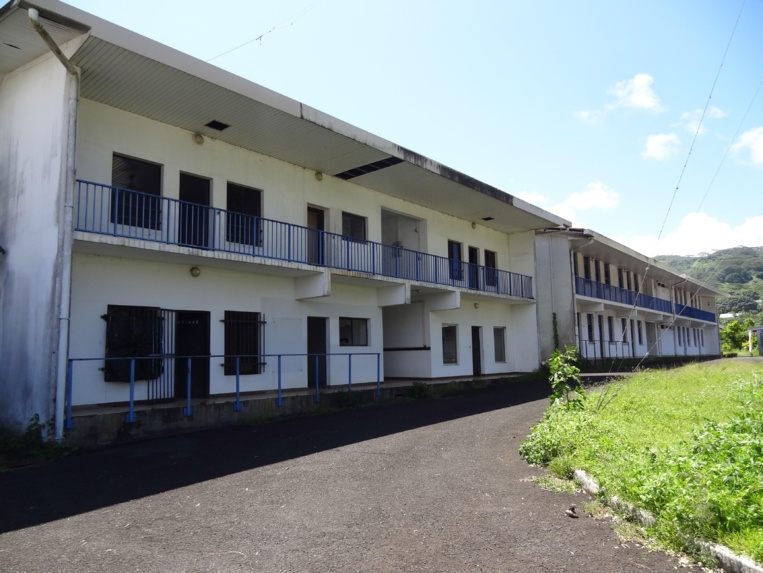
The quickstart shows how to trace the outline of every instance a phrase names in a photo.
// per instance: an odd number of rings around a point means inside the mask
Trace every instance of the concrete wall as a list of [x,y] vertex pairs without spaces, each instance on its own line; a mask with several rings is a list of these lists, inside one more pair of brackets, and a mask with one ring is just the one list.
[[560,349],[576,344],[575,324],[574,286],[572,282],[572,274],[569,244],[568,237],[560,235],[537,235],[535,239],[536,267],[536,287],[539,349],[541,360],[549,359],[554,350],[553,316],[556,315]]
[[66,187],[69,125],[69,99],[77,85],[53,55],[47,55],[5,76],[0,84],[0,243],[7,253],[0,258],[0,422],[16,429],[22,429],[34,414],[38,414],[45,423],[54,417],[60,316],[65,263],[64,240],[64,191]]
[[[73,261],[71,334],[70,357],[75,358],[97,358],[105,355],[106,322],[100,317],[106,313],[108,305],[150,306],[173,310],[198,310],[210,312],[210,352],[214,355],[224,355],[224,331],[222,321],[225,310],[265,313],[265,353],[270,354],[307,353],[307,316],[328,317],[330,353],[349,353],[383,352],[382,310],[376,305],[377,289],[342,283],[333,283],[331,296],[301,301],[294,299],[295,279],[205,266],[198,278],[190,277],[188,265],[75,253]],[[129,397],[129,384],[104,381],[103,361],[76,362],[74,374],[73,405],[127,401]],[[368,346],[339,346],[339,317],[369,318]],[[282,358],[282,388],[307,387],[306,357],[286,358]],[[270,358],[262,374],[241,376],[241,391],[269,390],[277,388],[277,360]],[[235,392],[235,376],[223,376],[222,359],[212,359],[210,369],[210,394]],[[353,383],[375,382],[377,373],[376,357],[359,356],[353,359]],[[331,384],[346,384],[348,379],[348,357],[336,356],[329,359]],[[147,382],[137,382],[136,399],[146,399]]]
[[[464,260],[468,260],[468,246],[479,247],[482,264],[485,249],[496,251],[498,268],[530,275],[534,273],[532,233],[513,234],[510,242],[505,234],[464,220],[359,186],[351,182],[328,176],[318,182],[313,171],[209,138],[201,145],[194,143],[190,132],[88,100],[80,102],[78,133],[77,178],[103,184],[111,184],[112,154],[116,153],[160,164],[163,168],[162,195],[171,198],[179,197],[179,172],[211,179],[211,202],[214,207],[226,209],[226,186],[228,181],[262,190],[263,217],[299,225],[307,225],[307,205],[325,209],[326,231],[342,234],[342,212],[346,211],[367,218],[367,239],[378,242],[382,240],[382,210],[403,214],[420,221],[400,220],[399,238],[406,244],[418,242],[420,250],[447,257],[448,239],[463,243]],[[411,234],[419,234],[417,242]]]

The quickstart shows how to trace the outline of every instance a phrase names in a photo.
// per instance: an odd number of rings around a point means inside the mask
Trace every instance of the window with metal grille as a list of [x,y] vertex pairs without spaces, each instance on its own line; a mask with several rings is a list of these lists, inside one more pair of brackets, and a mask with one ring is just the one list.
[[641,321],[637,321],[637,329],[638,343],[639,345],[643,345],[642,323]]
[[594,336],[593,315],[589,313],[587,315],[587,333],[588,341],[593,342],[594,340]]
[[228,182],[227,186],[226,241],[252,246],[262,246],[261,227],[261,191],[259,190]]
[[456,364],[458,361],[457,346],[457,325],[442,325],[442,332],[443,363],[448,364]]
[[505,344],[506,336],[506,327],[494,327],[494,338],[495,358],[495,362],[506,362],[506,348]]
[[346,212],[342,212],[342,234],[345,238],[360,241],[364,241],[367,239],[366,224],[366,218],[358,215],[353,214]]
[[592,279],[591,278],[590,258],[586,256],[583,257],[583,262],[584,278],[588,280]]
[[161,355],[164,325],[159,308],[134,306],[108,305],[106,314],[101,317],[107,322],[105,357],[110,358],[125,358],[125,360],[105,360],[104,379],[108,382],[130,382],[130,369],[131,361],[127,358],[142,358],[134,362],[134,380],[155,380],[161,373],[162,363],[161,359],[144,359],[151,356]]
[[609,263],[604,263],[604,274],[605,284],[609,285],[611,284],[610,265]]
[[224,375],[235,375],[238,356],[239,374],[244,375],[261,373],[265,364],[264,353],[264,325],[266,324],[263,313],[236,311],[225,311],[224,318],[224,340],[225,350]]
[[161,190],[162,166],[157,164],[116,154],[112,156],[112,186],[111,197],[110,220],[113,223],[157,230],[161,229]]
[[340,346],[368,346],[368,319],[360,318],[355,318],[339,317],[339,324]]

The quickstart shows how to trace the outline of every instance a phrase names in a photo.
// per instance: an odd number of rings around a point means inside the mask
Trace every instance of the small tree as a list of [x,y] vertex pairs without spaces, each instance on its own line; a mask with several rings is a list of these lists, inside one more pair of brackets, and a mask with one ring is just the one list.
[[737,350],[743,348],[748,341],[748,336],[747,327],[736,320],[734,320],[727,324],[725,328],[721,333],[721,339],[723,344],[727,346],[731,350]]
[[560,401],[564,407],[570,409],[581,409],[586,396],[581,387],[580,370],[575,364],[578,360],[577,347],[566,346],[564,352],[556,349],[549,360],[544,363],[550,367],[550,381],[552,388],[552,393],[550,397],[551,406]]

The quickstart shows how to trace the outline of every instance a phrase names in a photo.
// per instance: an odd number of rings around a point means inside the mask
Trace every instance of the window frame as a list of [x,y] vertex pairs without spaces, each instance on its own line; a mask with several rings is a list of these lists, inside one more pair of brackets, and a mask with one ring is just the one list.
[[485,282],[487,286],[497,287],[498,283],[497,260],[497,252],[486,249],[484,250]]
[[[236,376],[236,359],[238,356],[238,375],[254,375],[263,373],[266,363],[264,353],[265,326],[266,322],[263,313],[257,312],[224,310],[224,317],[221,321],[224,326],[224,360],[223,364],[225,376]],[[250,327],[243,332],[236,327],[242,324],[246,324]]]
[[448,239],[449,278],[454,281],[459,281],[463,280],[463,243],[462,243]]
[[[130,305],[108,305],[106,314],[101,316],[106,322],[105,353],[104,382],[130,382],[130,363],[128,359],[163,354],[163,334],[165,326],[161,310],[157,307]],[[160,377],[163,369],[161,358],[135,360],[134,381],[154,380]],[[116,358],[124,358],[125,360],[113,360]]]
[[[458,364],[458,324],[442,324],[442,346],[443,364]],[[453,352],[452,350],[452,357],[448,354],[446,354],[446,344],[451,342],[450,338],[446,339],[446,332],[450,332],[451,330],[453,334],[452,339]]]
[[[366,347],[370,346],[368,332],[370,319],[358,317],[339,317],[339,345],[342,347]],[[345,328],[349,325],[350,331],[350,339],[345,342],[343,338],[343,327]],[[364,325],[358,330],[355,329],[361,325]],[[356,340],[356,335],[360,339]]]
[[[232,182],[227,180],[226,189],[226,223],[225,238],[227,242],[254,247],[261,247],[263,242],[262,231],[262,190]],[[251,193],[256,195],[256,200],[252,201],[246,196]],[[230,208],[233,201],[235,208]],[[236,204],[240,200],[240,207]],[[234,196],[240,194],[239,198]]]
[[[162,227],[162,199],[163,165],[158,163],[113,152],[112,157],[109,221],[114,225],[120,225],[147,229],[155,231],[160,231]],[[137,184],[134,179],[130,182],[121,180],[132,163],[132,178],[138,177],[137,167],[143,167],[143,178],[157,179],[150,181],[142,181]],[[121,166],[116,164],[123,161]]]
[[[368,241],[367,234],[367,217],[344,211],[342,211],[342,240],[364,243]],[[358,230],[354,228],[357,223],[361,225],[362,237],[352,234]]]
[[496,363],[507,363],[506,354],[506,327],[493,327],[494,351],[494,359]]

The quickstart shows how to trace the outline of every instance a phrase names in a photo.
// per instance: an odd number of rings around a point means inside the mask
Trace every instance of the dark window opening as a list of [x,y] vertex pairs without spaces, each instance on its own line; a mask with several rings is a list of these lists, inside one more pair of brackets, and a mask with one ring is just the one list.
[[609,340],[612,341],[617,340],[615,339],[614,328],[614,320],[612,316],[608,316],[608,326]]
[[361,216],[345,212],[342,212],[342,235],[346,238],[358,241],[364,241],[367,239],[366,230],[366,218]]
[[587,315],[587,331],[588,341],[592,342],[595,340],[594,336],[593,315],[589,313]]
[[226,240],[232,242],[250,246],[262,246],[261,211],[261,191],[228,182],[227,187]]
[[[162,359],[144,359],[150,356],[163,354],[162,342],[164,325],[159,308],[134,306],[108,305],[107,314],[102,317],[107,322],[106,335],[106,358],[144,358],[134,361],[134,380],[154,380],[160,376],[162,368]],[[131,360],[105,360],[104,377],[106,382],[130,382]]]
[[442,332],[443,362],[445,364],[457,364],[457,325],[442,325]]
[[620,288],[624,288],[623,273],[622,268],[618,268],[617,271],[618,283],[618,287]]
[[494,327],[494,338],[495,358],[495,362],[506,362],[506,348],[505,344],[506,332],[506,327]]
[[368,319],[360,318],[353,318],[339,317],[339,328],[340,346],[368,346]]
[[449,276],[451,280],[459,281],[463,279],[463,270],[461,262],[463,257],[462,244],[449,240],[448,245],[449,271]]
[[592,260],[592,261],[594,265],[596,282],[601,283],[601,266],[599,261],[597,260]]
[[590,260],[589,257],[584,256],[583,258],[584,274],[584,278],[588,280],[592,279],[591,278]]
[[237,356],[239,367],[239,374],[244,375],[261,373],[265,364],[264,357],[264,318],[261,313],[236,311],[225,311],[224,318],[224,342],[225,348],[224,375],[236,375]]
[[643,345],[642,323],[641,321],[637,321],[637,329],[638,343],[639,345]]
[[113,154],[112,161],[112,181],[110,219],[112,223],[158,230],[161,228],[161,187],[162,169],[161,165]]
[[496,270],[497,266],[497,255],[494,251],[484,250],[486,272],[485,273],[485,281],[488,286],[497,286],[498,282],[498,274]]
[[627,323],[627,319],[623,318],[621,319],[622,337],[622,342],[624,343],[628,343]]
[[606,263],[604,265],[604,280],[605,284],[610,285],[611,281],[610,264]]

